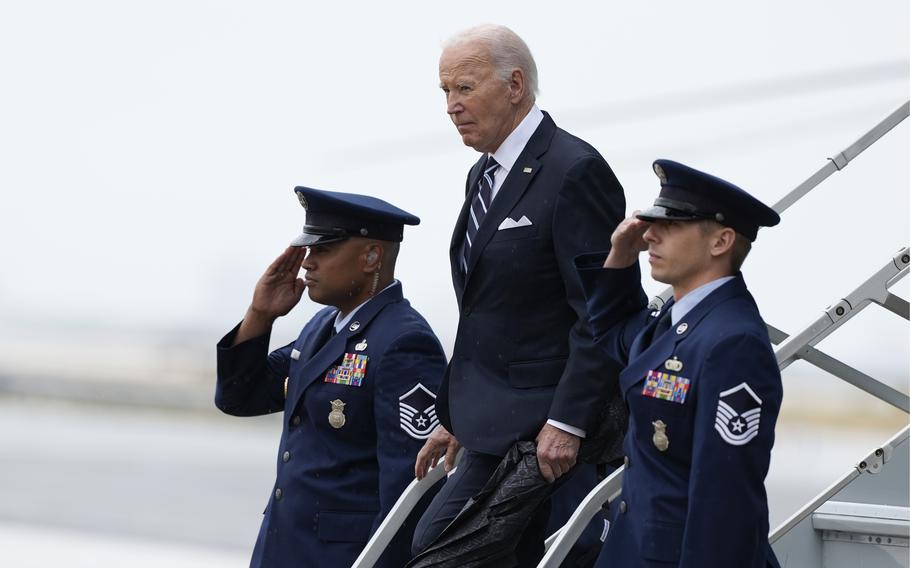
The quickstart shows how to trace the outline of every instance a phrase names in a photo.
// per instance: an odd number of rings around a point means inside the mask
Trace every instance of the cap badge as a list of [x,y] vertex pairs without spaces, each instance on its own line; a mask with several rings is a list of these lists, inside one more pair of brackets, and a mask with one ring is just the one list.
[[652,437],[652,441],[654,445],[659,451],[663,452],[667,450],[669,445],[669,440],[666,431],[667,425],[662,420],[658,420],[651,423],[654,427],[654,433]]
[[328,416],[328,421],[331,426],[336,429],[339,429],[345,425],[346,419],[343,411],[346,404],[339,399],[337,399],[330,402],[332,409]]
[[361,325],[359,321],[355,321],[350,324],[349,329],[351,331],[355,331],[360,328],[360,324]]
[[667,183],[667,177],[662,167],[658,164],[654,164],[653,168],[655,173],[662,183],[665,184]]
[[683,364],[675,355],[672,359],[668,359],[665,364],[666,369],[677,372],[682,370]]
[[368,344],[365,338],[364,339],[355,345],[355,350],[358,351],[364,351],[368,346]]
[[682,322],[676,329],[676,334],[679,335],[683,334],[688,329],[688,325],[686,322]]
[[304,209],[308,208],[307,200],[306,199],[302,193],[298,192],[297,195],[299,201],[301,205]]

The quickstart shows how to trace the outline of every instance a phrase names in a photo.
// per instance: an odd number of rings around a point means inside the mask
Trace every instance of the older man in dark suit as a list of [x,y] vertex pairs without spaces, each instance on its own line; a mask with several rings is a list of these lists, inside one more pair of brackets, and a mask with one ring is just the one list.
[[[441,423],[419,454],[415,469],[419,478],[444,454],[449,469],[460,445],[468,451],[423,517],[415,535],[414,551],[424,549],[458,512],[465,501],[483,485],[510,446],[518,440],[536,440],[541,474],[551,482],[574,467],[581,440],[596,427],[597,401],[616,390],[618,367],[594,346],[585,318],[584,296],[571,260],[582,251],[609,246],[609,234],[624,216],[624,192],[608,164],[592,146],[557,127],[552,118],[536,106],[537,69],[528,47],[514,32],[502,26],[481,26],[456,35],[444,48],[439,65],[440,85],[446,97],[447,111],[465,144],[483,154],[468,174],[464,205],[455,227],[450,250],[452,274],[460,315],[453,354],[437,399]],[[525,533],[526,541],[518,546],[522,566],[542,553],[542,536],[549,510],[543,506]]]

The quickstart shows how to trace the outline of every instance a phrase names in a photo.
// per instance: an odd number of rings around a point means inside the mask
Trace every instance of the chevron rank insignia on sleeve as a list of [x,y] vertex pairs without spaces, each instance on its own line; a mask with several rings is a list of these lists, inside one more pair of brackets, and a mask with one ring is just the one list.
[[400,427],[413,438],[422,440],[428,438],[439,423],[435,410],[435,395],[419,382],[411,389],[399,398]]
[[762,401],[744,381],[737,386],[720,393],[718,403],[715,422],[715,429],[724,441],[732,445],[741,446],[746,444],[758,435]]

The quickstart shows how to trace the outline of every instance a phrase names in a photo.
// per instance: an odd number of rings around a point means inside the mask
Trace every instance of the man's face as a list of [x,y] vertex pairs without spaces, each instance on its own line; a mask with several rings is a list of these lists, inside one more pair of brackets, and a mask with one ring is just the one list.
[[480,152],[495,152],[514,127],[513,123],[515,108],[509,83],[496,74],[487,49],[475,43],[470,42],[450,47],[443,52],[439,64],[440,86],[446,96],[448,113],[463,139],[464,144]]
[[714,236],[712,231],[705,231],[699,222],[688,222],[657,220],[651,224],[643,236],[648,245],[648,256],[652,277],[657,281],[671,285],[682,290],[689,291],[700,284],[701,277],[710,269],[712,257],[711,252],[711,243]]
[[353,238],[331,243],[310,246],[302,266],[306,271],[304,278],[309,296],[313,301],[321,304],[350,309],[357,305],[349,305],[359,298],[366,281],[362,268],[363,244],[360,239]]

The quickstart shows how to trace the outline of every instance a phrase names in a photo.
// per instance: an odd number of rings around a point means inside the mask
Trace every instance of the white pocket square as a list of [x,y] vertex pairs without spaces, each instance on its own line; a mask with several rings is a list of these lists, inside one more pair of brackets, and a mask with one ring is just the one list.
[[508,217],[505,218],[499,226],[497,230],[504,230],[511,229],[528,226],[532,226],[532,222],[524,215],[517,221],[516,221]]

